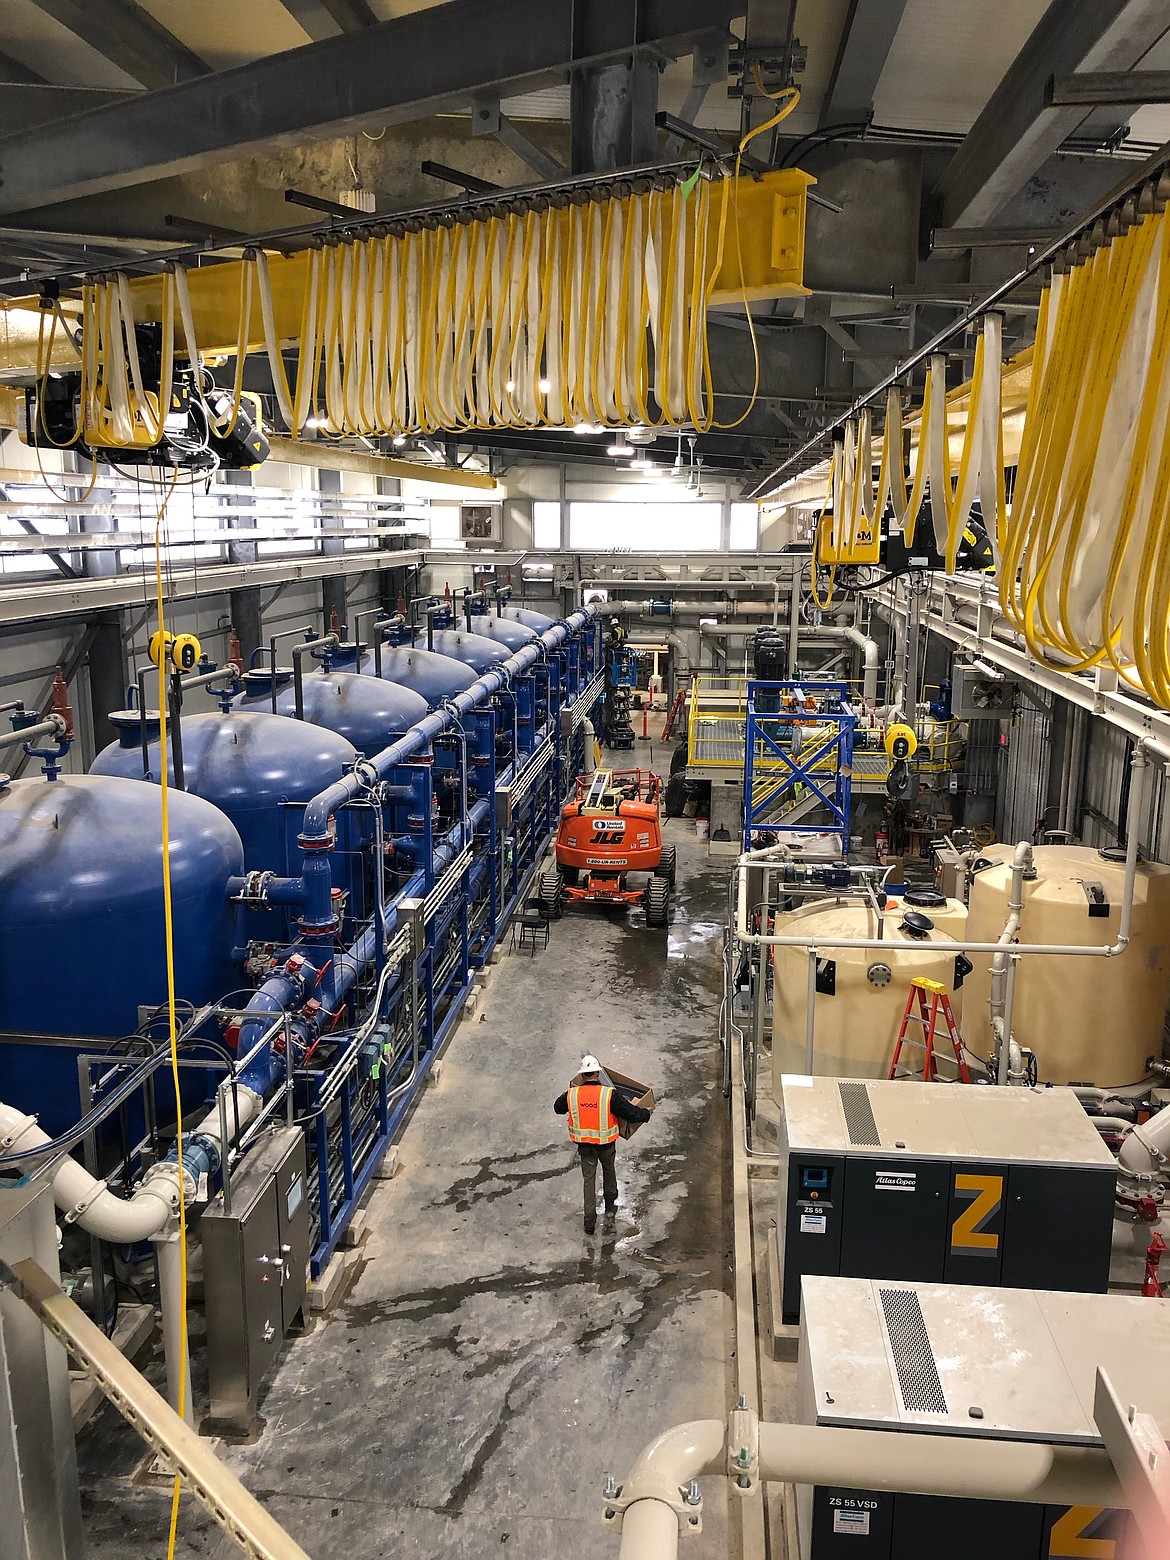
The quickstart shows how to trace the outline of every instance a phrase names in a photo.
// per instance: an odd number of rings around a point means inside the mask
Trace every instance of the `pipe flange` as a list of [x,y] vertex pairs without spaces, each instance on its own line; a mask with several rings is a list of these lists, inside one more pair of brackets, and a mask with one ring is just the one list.
[[632,1487],[617,1485],[610,1476],[607,1480],[603,1493],[604,1502],[602,1520],[606,1526],[621,1532],[625,1512],[639,1501],[649,1499],[670,1507],[678,1520],[680,1533],[696,1535],[702,1532],[702,1497],[696,1481],[687,1486],[675,1487],[651,1478],[641,1479]]

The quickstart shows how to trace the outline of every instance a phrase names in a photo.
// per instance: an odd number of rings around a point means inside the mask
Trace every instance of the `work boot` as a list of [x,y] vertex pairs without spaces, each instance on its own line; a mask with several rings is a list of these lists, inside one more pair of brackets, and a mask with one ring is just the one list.
[[603,1224],[603,1228],[608,1231],[613,1231],[616,1226],[616,1208],[607,1207],[604,1213]]
[[594,1235],[596,1227],[595,1218],[593,1221],[587,1220],[584,1223],[584,1233],[588,1236]]

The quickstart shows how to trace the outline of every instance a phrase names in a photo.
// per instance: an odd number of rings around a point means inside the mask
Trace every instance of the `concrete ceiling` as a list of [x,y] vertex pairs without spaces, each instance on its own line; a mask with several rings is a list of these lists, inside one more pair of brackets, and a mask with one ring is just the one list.
[[[377,80],[352,104],[343,89],[367,53],[385,47],[393,60],[396,22],[439,7],[437,0],[7,0],[0,9],[0,287],[19,292],[21,272],[105,263],[198,237],[258,233],[309,218],[284,200],[289,187],[333,201],[356,183],[375,192],[380,212],[441,200],[449,188],[420,170],[428,157],[507,188],[533,183],[550,158],[567,168],[588,155],[587,94],[569,86],[589,73],[556,54],[555,22],[572,0],[546,0],[538,39],[530,26],[508,36],[509,0],[452,0],[434,17],[427,47],[379,101]],[[1027,246],[1003,235],[994,247],[931,247],[933,229],[1059,226],[1119,181],[1142,142],[1170,139],[1170,107],[1137,105],[1055,113],[1043,103],[1047,76],[1087,69],[1170,68],[1170,7],[1162,0],[793,0],[743,0],[703,10],[714,45],[749,36],[790,63],[802,100],[773,146],[753,143],[761,154],[799,161],[841,211],[810,209],[806,303],[758,307],[766,396],[739,435],[708,441],[711,463],[746,474],[771,464],[1019,261]],[[659,64],[654,103],[643,85],[629,87],[630,134],[652,160],[689,155],[681,144],[653,130],[655,107],[734,139],[743,123],[742,70],[695,92],[689,37],[675,38],[669,3],[591,0],[611,31],[628,12],[631,28],[653,13],[666,46],[652,38],[643,52]],[[715,321],[725,389],[750,383],[751,342],[740,318]],[[472,135],[471,98],[498,89],[510,136]],[[1034,293],[1008,318],[1009,343],[1022,344],[1032,329]],[[495,18],[496,62],[467,44],[481,18]],[[150,94],[175,82],[173,90],[152,122]],[[91,101],[99,105],[85,121],[59,120]],[[291,67],[272,74],[273,57],[295,50]],[[182,142],[190,125],[190,146],[162,156],[161,142]],[[89,98],[48,88],[102,89]],[[508,437],[478,439],[508,453]],[[181,127],[174,136],[152,132],[150,124]],[[247,119],[234,147],[227,129]],[[772,111],[759,102],[752,123]],[[226,101],[248,113],[222,113]]]

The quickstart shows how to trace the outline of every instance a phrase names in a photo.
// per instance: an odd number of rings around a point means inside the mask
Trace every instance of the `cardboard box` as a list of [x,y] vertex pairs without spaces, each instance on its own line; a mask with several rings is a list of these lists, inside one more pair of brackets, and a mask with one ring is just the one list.
[[[603,1082],[607,1082],[630,1102],[653,1113],[656,1106],[655,1096],[651,1087],[611,1068],[606,1068],[603,1063],[601,1075]],[[638,1129],[641,1124],[618,1119],[619,1137],[629,1139]],[[570,1082],[570,1087],[579,1086],[583,1080],[579,1072]]]

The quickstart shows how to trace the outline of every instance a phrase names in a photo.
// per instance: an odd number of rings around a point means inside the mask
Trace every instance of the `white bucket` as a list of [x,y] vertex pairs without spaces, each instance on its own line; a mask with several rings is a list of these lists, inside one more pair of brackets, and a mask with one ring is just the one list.
[[708,838],[709,832],[709,818],[695,818],[695,825],[696,836],[700,839],[704,839]]

